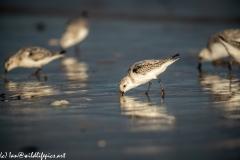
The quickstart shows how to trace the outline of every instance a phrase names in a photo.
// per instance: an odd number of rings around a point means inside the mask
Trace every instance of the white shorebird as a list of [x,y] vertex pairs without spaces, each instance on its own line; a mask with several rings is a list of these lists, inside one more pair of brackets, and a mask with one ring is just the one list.
[[31,76],[35,76],[39,79],[42,66],[43,66],[60,57],[63,57],[65,52],[66,51],[56,52],[52,52],[43,48],[34,46],[35,47],[26,47],[22,48],[15,54],[8,58],[5,62],[5,71],[3,75],[4,80],[5,78],[7,73],[11,70],[18,67],[34,68],[38,68],[38,69],[35,73],[31,74]]
[[89,26],[87,16],[88,14],[85,10],[81,15],[73,18],[68,21],[70,22],[67,23],[65,31],[60,40],[60,45],[62,50],[63,50],[67,48],[75,45],[83,41],[87,36],[89,32]]
[[229,56],[229,55],[224,45],[220,42],[219,37],[220,36],[222,36],[229,40],[233,40],[239,38],[240,38],[240,30],[238,29],[228,29],[226,30],[220,31],[211,36],[208,41],[207,46],[207,47],[202,49],[199,54],[198,56],[199,60],[199,64],[198,67],[199,71],[201,71],[201,67],[202,63],[210,62],[218,60]]
[[[220,41],[225,47],[230,56],[237,62],[239,67],[240,67],[240,35],[239,33],[239,37],[236,39],[229,40],[222,36],[220,36],[219,35]],[[230,71],[232,70],[231,67],[231,60],[229,63],[229,67]],[[240,30],[239,28],[239,32],[240,34]]]
[[147,90],[145,94],[148,95],[148,92],[152,83],[150,82],[152,79],[156,79],[159,81],[162,91],[161,93],[163,98],[165,94],[163,87],[162,86],[161,78],[160,80],[157,76],[163,72],[164,72],[167,67],[174,62],[180,58],[178,58],[179,54],[177,54],[175,55],[169,58],[161,60],[144,60],[136,63],[131,66],[128,70],[127,74],[124,78],[123,77],[119,83],[119,87],[122,95],[127,91],[138,86],[147,82],[149,82],[149,85]]

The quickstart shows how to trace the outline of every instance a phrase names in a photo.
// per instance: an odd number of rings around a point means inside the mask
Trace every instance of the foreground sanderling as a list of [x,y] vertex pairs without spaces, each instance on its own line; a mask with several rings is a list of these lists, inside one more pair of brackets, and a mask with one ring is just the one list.
[[[240,67],[240,28],[239,30],[239,37],[236,39],[229,40],[226,38],[222,36],[219,36],[220,41],[225,47],[230,56],[237,62],[239,67]],[[232,71],[231,66],[231,60],[229,63],[229,67],[230,71]]]
[[64,56],[65,51],[57,52],[52,52],[43,48],[34,46],[35,47],[26,47],[22,48],[15,54],[8,58],[5,62],[5,71],[3,75],[4,80],[5,78],[7,73],[11,70],[18,67],[34,68],[38,68],[37,72],[34,73],[30,76],[35,76],[39,79],[42,66],[47,64],[53,60]]
[[216,60],[224,58],[229,56],[229,55],[226,49],[222,43],[220,42],[219,37],[220,36],[226,37],[226,39],[231,40],[231,39],[235,39],[240,37],[240,30],[238,29],[228,29],[216,33],[209,38],[207,45],[207,47],[202,49],[199,54],[198,56],[199,60],[199,64],[198,67],[199,71],[201,71],[201,67],[202,63],[216,61]]
[[85,39],[89,32],[89,27],[87,18],[87,14],[88,14],[85,10],[80,16],[70,19],[66,26],[66,28],[65,32],[62,36],[60,40],[60,43],[61,49],[65,49],[69,47],[73,46],[79,43]]
[[152,83],[150,82],[152,79],[156,79],[159,81],[162,91],[161,93],[163,98],[165,94],[163,87],[162,86],[161,78],[160,80],[157,76],[163,72],[164,72],[167,67],[174,62],[180,58],[178,58],[179,54],[177,54],[175,55],[169,58],[162,60],[144,60],[136,63],[131,66],[128,70],[127,74],[124,78],[123,77],[119,83],[119,87],[122,95],[127,91],[138,86],[147,82],[149,82],[149,85],[147,90],[145,94],[148,95],[148,92]]

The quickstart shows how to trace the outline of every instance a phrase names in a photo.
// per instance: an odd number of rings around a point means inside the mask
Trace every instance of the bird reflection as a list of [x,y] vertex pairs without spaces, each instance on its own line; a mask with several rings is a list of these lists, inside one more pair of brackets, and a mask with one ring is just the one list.
[[44,96],[55,95],[60,94],[60,90],[54,89],[49,85],[44,84],[41,82],[37,82],[31,81],[29,82],[9,82],[5,83],[5,87],[6,89],[14,94],[14,93],[17,94],[23,98],[43,97]]
[[[85,62],[81,61],[78,61],[76,58],[71,57],[63,59],[61,64],[64,68],[66,72],[65,73],[66,76],[69,81],[67,84],[68,88],[71,90],[67,93],[84,93],[88,91],[87,88],[88,87],[87,82],[89,76],[88,73],[88,66]],[[85,88],[87,89],[84,89]]]
[[151,102],[145,102],[141,100],[138,98],[126,96],[120,96],[120,105],[121,111],[123,115],[129,115],[131,116],[134,123],[134,125],[133,129],[136,130],[168,130],[173,126],[175,119],[175,117],[167,114],[166,112],[166,108],[160,102],[160,106],[155,103]]
[[224,115],[222,116],[224,117],[232,119],[240,119],[240,79],[238,78],[231,79],[223,78],[218,75],[214,75],[205,73],[202,73],[200,76],[199,81],[205,91],[210,91],[212,98],[213,101],[220,106],[222,110]]
[[88,65],[84,62],[80,62],[75,58],[66,58],[62,60],[62,65],[66,70],[66,75],[69,80],[74,80],[87,81],[88,77]]

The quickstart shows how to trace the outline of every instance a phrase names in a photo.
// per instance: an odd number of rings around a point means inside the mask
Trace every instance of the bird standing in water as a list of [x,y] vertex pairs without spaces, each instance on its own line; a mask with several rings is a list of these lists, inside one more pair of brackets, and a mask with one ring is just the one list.
[[164,88],[162,86],[161,78],[160,80],[157,76],[165,71],[168,66],[180,58],[178,58],[179,54],[177,54],[175,55],[169,58],[161,60],[157,60],[151,59],[153,60],[144,60],[136,63],[131,66],[128,70],[127,74],[124,78],[123,77],[119,83],[119,87],[122,95],[127,91],[138,86],[147,82],[149,82],[149,85],[147,90],[145,94],[148,95],[149,90],[152,84],[150,81],[153,79],[157,79],[160,84],[162,90],[161,94],[163,98],[165,94]]
[[18,67],[33,68],[38,68],[38,70],[34,73],[29,76],[35,76],[39,79],[38,80],[40,79],[40,74],[43,66],[49,63],[55,59],[59,58],[64,56],[65,51],[56,52],[52,52],[46,49],[39,47],[35,46],[33,47],[26,47],[22,48],[15,54],[8,58],[5,62],[5,70],[3,76],[4,79],[6,79],[6,74],[11,70]]
[[202,69],[202,63],[211,62],[224,58],[229,56],[229,55],[224,45],[220,42],[219,37],[220,36],[224,37],[229,40],[235,40],[240,38],[240,29],[229,29],[221,31],[220,31],[211,36],[208,41],[207,46],[207,47],[202,49],[198,55],[199,61],[198,69],[201,73]]
[[[60,45],[62,50],[66,50],[65,49],[78,44],[84,40],[87,36],[89,32],[89,25],[87,17],[88,13],[85,11],[83,11],[81,15],[73,18],[69,20],[70,21],[66,24],[66,28],[65,31],[60,40]],[[79,53],[79,49],[76,45],[75,48],[76,53]]]

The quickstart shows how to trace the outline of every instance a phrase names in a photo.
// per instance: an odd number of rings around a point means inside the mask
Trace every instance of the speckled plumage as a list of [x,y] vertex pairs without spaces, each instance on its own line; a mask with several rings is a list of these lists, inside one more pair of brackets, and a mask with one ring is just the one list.
[[35,61],[38,61],[48,57],[52,57],[59,54],[59,52],[52,52],[46,49],[39,47],[33,46],[35,47],[25,47],[21,49],[17,52],[18,57],[19,56],[23,55],[24,52],[29,52],[29,58],[30,58]]
[[165,70],[168,66],[180,58],[177,57],[180,55],[178,54],[169,58],[161,60],[157,60],[153,59],[149,60],[144,60],[136,63],[131,66],[128,70],[126,77],[122,78],[119,84],[120,91],[123,93],[129,90],[147,82],[149,82],[149,84],[152,79],[158,79],[159,83],[160,83],[161,80],[157,78],[158,75],[165,71]]
[[229,44],[237,49],[240,49],[240,42],[234,41],[228,41]]
[[[158,67],[161,67],[162,65],[163,64],[169,60],[170,59],[162,60],[156,60],[152,59],[154,60],[146,60],[138,62],[133,65],[132,72],[137,73],[135,74],[140,74],[144,75],[149,72]],[[129,71],[131,71],[130,69]]]
[[34,46],[32,47],[24,47],[20,49],[17,53],[9,57],[5,62],[5,72],[3,76],[4,78],[8,71],[9,71],[15,68],[20,67],[33,68],[37,68],[41,69],[42,66],[47,64],[53,60],[64,56],[63,53],[65,53],[65,51],[57,52],[52,52],[46,49],[40,47]]
[[240,39],[240,29],[226,29],[228,30],[223,30],[216,33],[210,37],[207,44],[207,47],[210,51],[211,49],[211,45],[215,43],[220,43],[219,36],[221,36],[225,38],[225,39],[229,41],[234,40]]
[[[240,68],[240,41],[239,43],[240,39],[238,41],[236,40],[229,40],[222,36],[219,36],[220,41],[225,47],[231,57],[237,62],[238,62]],[[231,72],[231,68],[230,66],[230,70]],[[231,63],[230,64],[231,66]]]
[[225,46],[221,43],[219,38],[220,36],[225,38],[228,41],[239,41],[240,39],[240,29],[226,29],[228,30],[223,30],[216,33],[211,36],[208,41],[206,48],[204,48],[198,53],[199,63],[198,68],[201,73],[201,69],[202,63],[215,61],[224,58],[229,57],[228,51],[226,50]]

